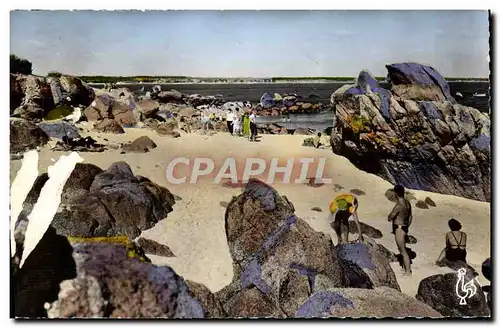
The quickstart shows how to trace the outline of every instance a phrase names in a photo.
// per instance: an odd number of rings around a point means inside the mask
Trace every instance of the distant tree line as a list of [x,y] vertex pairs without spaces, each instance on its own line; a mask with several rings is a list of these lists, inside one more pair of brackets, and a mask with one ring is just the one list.
[[174,81],[178,80],[182,81],[191,79],[189,77],[179,76],[79,76],[80,79],[88,83],[106,83],[129,82],[156,82],[160,80],[165,80]]
[[32,70],[33,70],[31,62],[25,59],[19,57],[11,53],[10,58],[10,73],[17,74],[25,74],[27,75],[32,74]]

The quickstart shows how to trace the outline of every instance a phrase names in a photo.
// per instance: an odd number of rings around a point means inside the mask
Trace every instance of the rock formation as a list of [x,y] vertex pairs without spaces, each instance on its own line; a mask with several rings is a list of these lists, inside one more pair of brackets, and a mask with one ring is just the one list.
[[19,119],[10,119],[10,152],[12,153],[23,152],[28,150],[35,149],[40,146],[45,145],[49,141],[49,137],[47,135],[42,129],[32,122],[27,120]]
[[11,115],[28,119],[41,119],[51,110],[60,105],[75,106],[81,105],[87,107],[94,97],[94,91],[78,78],[70,76],[53,77],[47,78],[33,75],[11,74],[10,77],[11,91],[11,100],[10,109]]
[[[234,277],[232,282],[220,291],[216,295],[228,317],[320,317],[342,315],[335,312],[340,307],[349,306],[348,316],[373,315],[383,314],[387,316],[412,315],[411,310],[420,315],[439,316],[439,314],[421,302],[402,294],[385,254],[374,242],[351,244],[334,247],[329,236],[314,230],[304,221],[295,216],[293,206],[285,196],[281,196],[271,187],[257,180],[250,180],[241,195],[234,197],[227,207],[225,218],[226,233],[233,264]],[[400,309],[384,307],[384,302],[395,302],[396,299],[403,299],[405,305]],[[374,295],[378,307],[370,308],[371,302],[362,295]],[[349,298],[342,296],[345,291]]]
[[[424,279],[420,282],[416,298],[421,301],[427,304],[444,316],[451,317],[478,317],[491,315],[485,296],[480,285],[475,281],[473,272],[468,270],[465,279],[465,283],[472,281],[476,289],[476,293],[471,297],[466,299],[466,305],[460,305],[460,299],[456,292],[456,287],[458,278],[456,273],[450,273],[430,276]],[[459,288],[459,292],[463,295],[463,291]]]
[[[378,175],[394,184],[399,183],[408,188],[450,194],[483,201],[491,201],[491,151],[490,120],[488,116],[473,108],[456,104],[449,94],[447,84],[435,71],[422,65],[389,65],[389,77],[395,81],[391,90],[383,90],[367,72],[361,72],[356,86],[344,86],[332,94],[331,102],[335,110],[334,128],[331,135],[332,150],[337,154],[344,156],[360,169]],[[429,86],[425,83],[435,83]]]

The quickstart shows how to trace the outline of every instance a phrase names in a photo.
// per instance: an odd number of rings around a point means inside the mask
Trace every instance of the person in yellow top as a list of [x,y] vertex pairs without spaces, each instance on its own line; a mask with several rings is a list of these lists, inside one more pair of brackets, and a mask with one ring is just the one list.
[[330,224],[335,231],[337,235],[339,244],[348,243],[348,239],[349,229],[348,221],[351,216],[353,217],[357,227],[359,235],[358,241],[363,241],[361,229],[357,213],[357,211],[359,204],[357,197],[353,194],[342,194],[337,196],[336,196],[330,204],[329,208],[330,212]]

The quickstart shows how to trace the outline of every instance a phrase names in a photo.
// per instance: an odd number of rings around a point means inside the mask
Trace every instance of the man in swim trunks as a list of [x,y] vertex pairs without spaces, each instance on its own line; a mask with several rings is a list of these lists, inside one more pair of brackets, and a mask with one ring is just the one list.
[[343,194],[334,198],[330,205],[330,224],[333,228],[337,235],[339,244],[348,243],[348,239],[349,229],[348,221],[351,216],[353,217],[356,223],[359,235],[358,240],[363,241],[360,225],[357,213],[357,210],[359,203],[356,196],[353,194]]
[[388,221],[392,221],[392,229],[395,236],[395,241],[399,251],[403,258],[403,260],[405,275],[411,275],[410,259],[406,249],[406,241],[408,233],[408,229],[412,222],[412,211],[411,204],[405,197],[405,188],[401,185],[397,185],[393,188],[396,195],[396,204],[388,216]]

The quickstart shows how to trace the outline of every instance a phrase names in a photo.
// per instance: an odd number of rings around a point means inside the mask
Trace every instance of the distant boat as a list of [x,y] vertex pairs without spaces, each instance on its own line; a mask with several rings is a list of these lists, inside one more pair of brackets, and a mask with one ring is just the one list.
[[475,97],[486,97],[486,95],[487,94],[483,93],[480,94],[476,92],[472,95]]
[[458,92],[456,92],[456,95],[463,98],[463,97],[462,93]]

